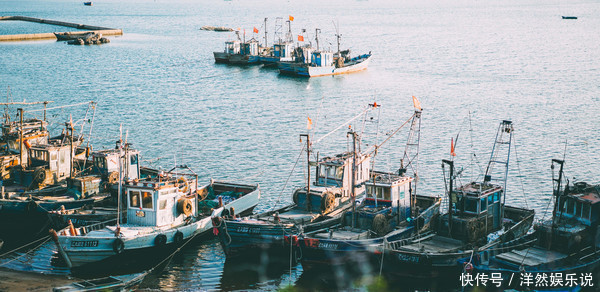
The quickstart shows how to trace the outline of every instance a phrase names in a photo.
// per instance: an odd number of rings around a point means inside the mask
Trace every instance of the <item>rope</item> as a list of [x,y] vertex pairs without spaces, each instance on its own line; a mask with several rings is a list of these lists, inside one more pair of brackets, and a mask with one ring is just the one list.
[[361,112],[336,128],[325,135],[321,137],[321,138],[311,144],[315,145],[317,144],[325,138],[338,130],[344,126],[348,124],[354,120],[358,118],[371,109],[372,108],[368,107]]
[[47,110],[57,109],[61,109],[69,107],[73,107],[77,106],[91,103],[91,100],[90,102],[86,102],[74,104],[61,106],[53,107],[52,108],[40,109],[28,111],[26,112],[37,112]]
[[292,170],[287,178],[283,188],[282,189],[275,204],[271,210],[275,209],[279,203],[281,199],[281,197],[287,185],[292,174],[305,148],[304,146],[303,146],[293,167]]
[[42,240],[45,239],[43,242],[34,248],[15,258],[7,262],[0,264],[0,266],[3,266],[20,258],[26,255],[30,252],[37,249],[38,248],[45,243],[50,239],[50,236],[48,235],[39,239],[17,248],[10,251],[1,255],[0,254],[0,258],[1,258],[9,254],[17,251],[18,250],[33,244]]
[[521,175],[519,159],[517,153],[517,145],[514,133],[513,135],[513,140],[515,140],[513,144],[514,145],[516,161],[521,185],[523,198],[525,202],[527,210],[528,209],[529,209],[528,205],[528,201],[526,196],[525,193],[523,181],[523,176]]

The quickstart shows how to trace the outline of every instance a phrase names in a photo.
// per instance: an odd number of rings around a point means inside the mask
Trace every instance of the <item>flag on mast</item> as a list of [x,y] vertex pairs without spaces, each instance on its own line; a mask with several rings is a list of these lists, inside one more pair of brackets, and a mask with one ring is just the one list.
[[307,128],[308,130],[312,129],[312,121],[310,117],[308,115],[307,120]]
[[413,100],[413,104],[415,109],[419,111],[422,111],[421,105],[419,100],[414,96],[412,96]]
[[258,33],[260,31],[255,27],[254,26],[253,31],[254,33]]
[[290,15],[289,16],[289,21],[294,21],[294,17]]
[[298,41],[303,42],[304,42],[304,37],[302,35],[298,35]]

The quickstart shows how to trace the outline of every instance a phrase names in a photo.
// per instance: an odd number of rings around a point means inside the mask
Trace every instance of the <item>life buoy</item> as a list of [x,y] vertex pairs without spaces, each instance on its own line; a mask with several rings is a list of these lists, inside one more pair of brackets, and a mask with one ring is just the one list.
[[182,198],[178,200],[177,205],[177,210],[179,214],[183,214],[187,216],[188,216],[192,215],[193,211],[193,206],[191,200],[186,198]]
[[179,244],[183,241],[184,237],[183,233],[181,231],[177,231],[174,236],[174,242],[175,244]]
[[179,188],[181,192],[186,193],[189,191],[189,185],[188,180],[184,177],[180,177],[177,179],[177,183]]
[[109,184],[113,184],[118,183],[119,179],[119,173],[117,171],[113,171],[108,175],[108,179],[107,180]]
[[293,196],[292,198],[294,203],[297,205],[299,204],[299,200],[298,195],[299,197],[299,191],[300,193],[301,189],[298,189],[294,191]]
[[124,243],[122,239],[120,238],[118,238],[114,240],[112,246],[113,247],[113,251],[117,254],[119,254],[123,252],[124,250]]
[[160,247],[166,245],[167,239],[166,235],[164,234],[158,234],[160,235],[156,236],[155,241],[154,239],[155,246]]

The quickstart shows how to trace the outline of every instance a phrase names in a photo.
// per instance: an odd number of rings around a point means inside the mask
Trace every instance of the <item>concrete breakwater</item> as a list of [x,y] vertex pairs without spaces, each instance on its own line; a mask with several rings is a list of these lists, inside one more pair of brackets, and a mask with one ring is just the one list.
[[[122,29],[118,29],[95,26],[60,21],[30,17],[22,16],[0,16],[0,21],[12,20],[33,22],[67,27],[71,27],[84,30],[91,32],[99,33],[105,36],[112,35],[122,35],[123,33]],[[56,39],[55,33],[36,33],[32,34],[1,35],[0,36],[0,41],[14,41],[33,40],[52,39]],[[86,32],[87,31],[80,31],[81,32]]]

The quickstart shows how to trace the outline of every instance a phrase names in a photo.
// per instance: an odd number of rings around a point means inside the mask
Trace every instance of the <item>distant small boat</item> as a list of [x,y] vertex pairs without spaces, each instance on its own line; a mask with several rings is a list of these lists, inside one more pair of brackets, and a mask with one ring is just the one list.
[[74,40],[80,38],[85,38],[93,36],[96,33],[92,32],[65,32],[61,33],[54,33],[58,41],[63,41]]
[[205,26],[201,27],[201,30],[213,31],[224,32],[233,31],[233,29],[231,28],[226,27],[222,26],[221,27],[211,26]]
[[89,1],[91,2],[84,2],[84,5],[88,6],[92,6],[93,4],[93,2]]
[[575,16],[562,16],[562,19],[577,19],[577,17]]
[[69,284],[64,286],[53,288],[53,292],[82,291],[130,291],[130,289],[134,289],[141,283],[148,272],[147,272],[118,276],[111,276],[77,282]]

